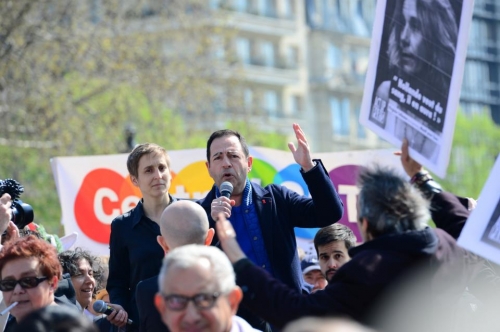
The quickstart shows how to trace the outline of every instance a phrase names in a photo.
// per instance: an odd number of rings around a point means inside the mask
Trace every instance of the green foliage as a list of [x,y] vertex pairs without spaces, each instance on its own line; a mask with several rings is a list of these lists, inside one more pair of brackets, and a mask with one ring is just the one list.
[[449,191],[461,196],[477,198],[487,179],[497,156],[500,152],[500,127],[494,124],[489,114],[483,114],[471,116],[467,116],[459,112],[456,123],[453,145],[448,172],[447,178],[441,182],[445,190]]
[[[57,138],[65,144],[49,149],[23,148],[14,148],[7,146],[0,146],[0,178],[16,178],[25,188],[25,192],[20,199],[33,206],[35,213],[35,222],[44,226],[48,233],[62,235],[64,230],[60,224],[61,212],[53,175],[49,160],[56,156],[67,156],[124,153],[125,146],[123,130],[126,123],[133,123],[137,131],[136,142],[154,142],[172,150],[194,148],[204,148],[211,131],[188,131],[182,118],[158,102],[150,102],[143,93],[125,85],[119,85],[95,96],[84,105],[75,108],[76,113],[59,119]],[[286,149],[286,136],[274,133],[263,133],[243,122],[229,122],[226,127],[239,131],[247,140],[250,145],[281,149]],[[80,98],[102,84],[103,80],[85,81],[80,79],[75,75],[66,78],[64,86],[73,98]],[[64,114],[63,106],[56,101],[52,101],[52,112]]]
[[[251,125],[246,122],[233,121],[227,123],[227,128],[237,131],[244,136],[246,140],[248,145],[254,146],[258,146],[275,149],[288,151],[287,142],[288,144],[287,137],[288,136],[277,133],[269,132],[263,132]],[[291,127],[290,129],[291,133],[292,131]]]

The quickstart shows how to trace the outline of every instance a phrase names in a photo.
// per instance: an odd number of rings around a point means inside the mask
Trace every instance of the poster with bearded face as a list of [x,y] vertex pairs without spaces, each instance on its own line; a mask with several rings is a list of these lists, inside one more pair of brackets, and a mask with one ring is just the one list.
[[460,0],[382,0],[377,2],[376,17],[372,34],[369,66],[366,79],[362,108],[359,122],[383,138],[399,147],[404,139],[408,140],[411,156],[439,176],[444,178],[448,164],[464,69],[470,24],[472,20],[473,2]]

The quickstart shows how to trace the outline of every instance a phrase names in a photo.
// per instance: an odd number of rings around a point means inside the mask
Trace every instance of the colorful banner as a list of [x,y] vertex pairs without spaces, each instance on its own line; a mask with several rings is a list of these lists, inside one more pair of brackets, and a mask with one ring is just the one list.
[[[140,198],[140,191],[131,183],[126,166],[127,154],[116,155],[73,157],[57,157],[52,159],[51,163],[62,208],[62,221],[66,235],[77,231],[78,239],[74,246],[86,248],[99,255],[109,255],[110,224],[115,217],[128,211],[137,204]],[[391,166],[400,169],[402,173],[399,157],[394,156],[392,150],[374,150],[370,151],[360,151],[314,154],[314,158],[321,158],[344,204],[345,210],[343,218],[340,222],[351,227],[361,242],[356,222],[356,200],[358,191],[355,184],[357,172],[360,166],[375,163]],[[253,157],[252,170],[249,175],[250,180],[264,186],[274,183],[283,185],[301,194],[310,196],[309,191],[299,172],[300,166],[296,164],[290,152],[258,147],[252,147],[249,152]],[[213,185],[213,181],[209,176],[205,163],[206,158],[205,149],[191,149],[189,150],[170,151],[172,179],[170,192],[174,197],[196,199],[204,197]],[[317,229],[297,229],[296,234],[307,255],[311,255],[311,242]]]

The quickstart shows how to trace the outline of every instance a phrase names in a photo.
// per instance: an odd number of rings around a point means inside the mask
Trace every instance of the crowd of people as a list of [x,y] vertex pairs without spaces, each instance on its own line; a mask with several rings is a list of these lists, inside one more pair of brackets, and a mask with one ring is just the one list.
[[[129,155],[127,163],[132,183],[140,189],[142,197],[135,208],[114,220],[111,226],[109,262],[86,249],[78,248],[57,252],[56,247],[34,233],[22,237],[11,220],[10,197],[5,193],[0,199],[0,231],[9,233],[0,251],[0,289],[2,293],[0,324],[3,331],[259,331],[373,331],[465,331],[474,328],[484,331],[495,331],[499,325],[495,316],[500,308],[500,281],[498,266],[459,247],[456,241],[476,201],[446,192],[409,154],[407,140],[403,144],[399,156],[410,181],[392,169],[376,166],[363,168],[359,173],[358,226],[363,239],[357,239],[350,228],[337,222],[343,214],[343,205],[321,161],[311,158],[308,142],[301,128],[293,124],[297,145],[290,143],[289,147],[311,194],[309,198],[279,185],[260,186],[248,180],[253,161],[244,137],[231,129],[213,132],[207,143],[207,169],[214,182],[212,190],[201,201],[179,200],[170,195],[170,161],[167,151],[158,145],[149,143],[137,145]],[[293,227],[321,227],[314,239],[316,257],[299,257]],[[230,182],[234,190],[228,195],[222,195],[220,189],[223,182]],[[427,226],[430,219],[436,224],[435,229]]]

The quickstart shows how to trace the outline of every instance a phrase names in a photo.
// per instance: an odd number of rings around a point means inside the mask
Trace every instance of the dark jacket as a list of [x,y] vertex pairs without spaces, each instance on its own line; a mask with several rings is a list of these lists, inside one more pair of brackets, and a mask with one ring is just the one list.
[[[130,319],[135,323],[128,327],[128,331],[133,331],[137,329],[139,320],[138,311],[135,298],[135,291],[137,284],[141,281],[152,277],[158,275],[160,270],[164,253],[163,249],[157,244],[157,236],[161,235],[159,225],[145,216],[141,200],[132,210],[114,219],[111,225],[110,246],[109,275],[106,288],[109,294],[111,303],[118,304],[122,306],[128,313]],[[170,197],[171,202],[176,201],[174,197]]]
[[142,281],[137,285],[136,292],[136,299],[139,312],[139,324],[140,322],[139,331],[142,332],[167,332],[169,331],[162,321],[161,317],[154,304],[154,298],[159,289],[158,284],[158,276],[156,276]]
[[[431,268],[432,276],[441,276],[436,283],[423,282],[418,285],[425,285],[426,292],[432,296],[450,290],[452,295],[451,302],[457,301],[466,284],[465,266],[463,262],[463,250],[458,247],[450,236],[441,230],[426,228],[425,230],[408,232],[401,234],[385,235],[353,248],[349,252],[352,259],[341,267],[325,289],[309,295],[304,295],[287,287],[261,269],[245,259],[236,263],[237,283],[244,291],[243,304],[272,324],[280,328],[291,321],[303,316],[347,316],[363,323],[373,324],[372,315],[389,293],[391,287],[403,284],[403,280],[424,268]],[[458,286],[454,285],[452,290],[444,287],[449,280],[460,281]],[[425,278],[432,279],[427,273]]]
[[[267,254],[275,277],[290,287],[300,292],[303,283],[301,270],[297,252],[294,227],[312,228],[317,227],[324,227],[334,223],[341,219],[343,212],[343,204],[338,195],[327,172],[322,163],[318,161],[317,165],[307,173],[301,172],[310,192],[312,198],[303,196],[283,186],[272,184],[264,188],[252,182],[253,202],[256,208]],[[198,202],[205,210],[209,218],[210,227],[215,227],[215,223],[211,216],[211,203],[216,197],[214,186],[207,196]],[[213,245],[219,245],[217,234],[212,242]]]

